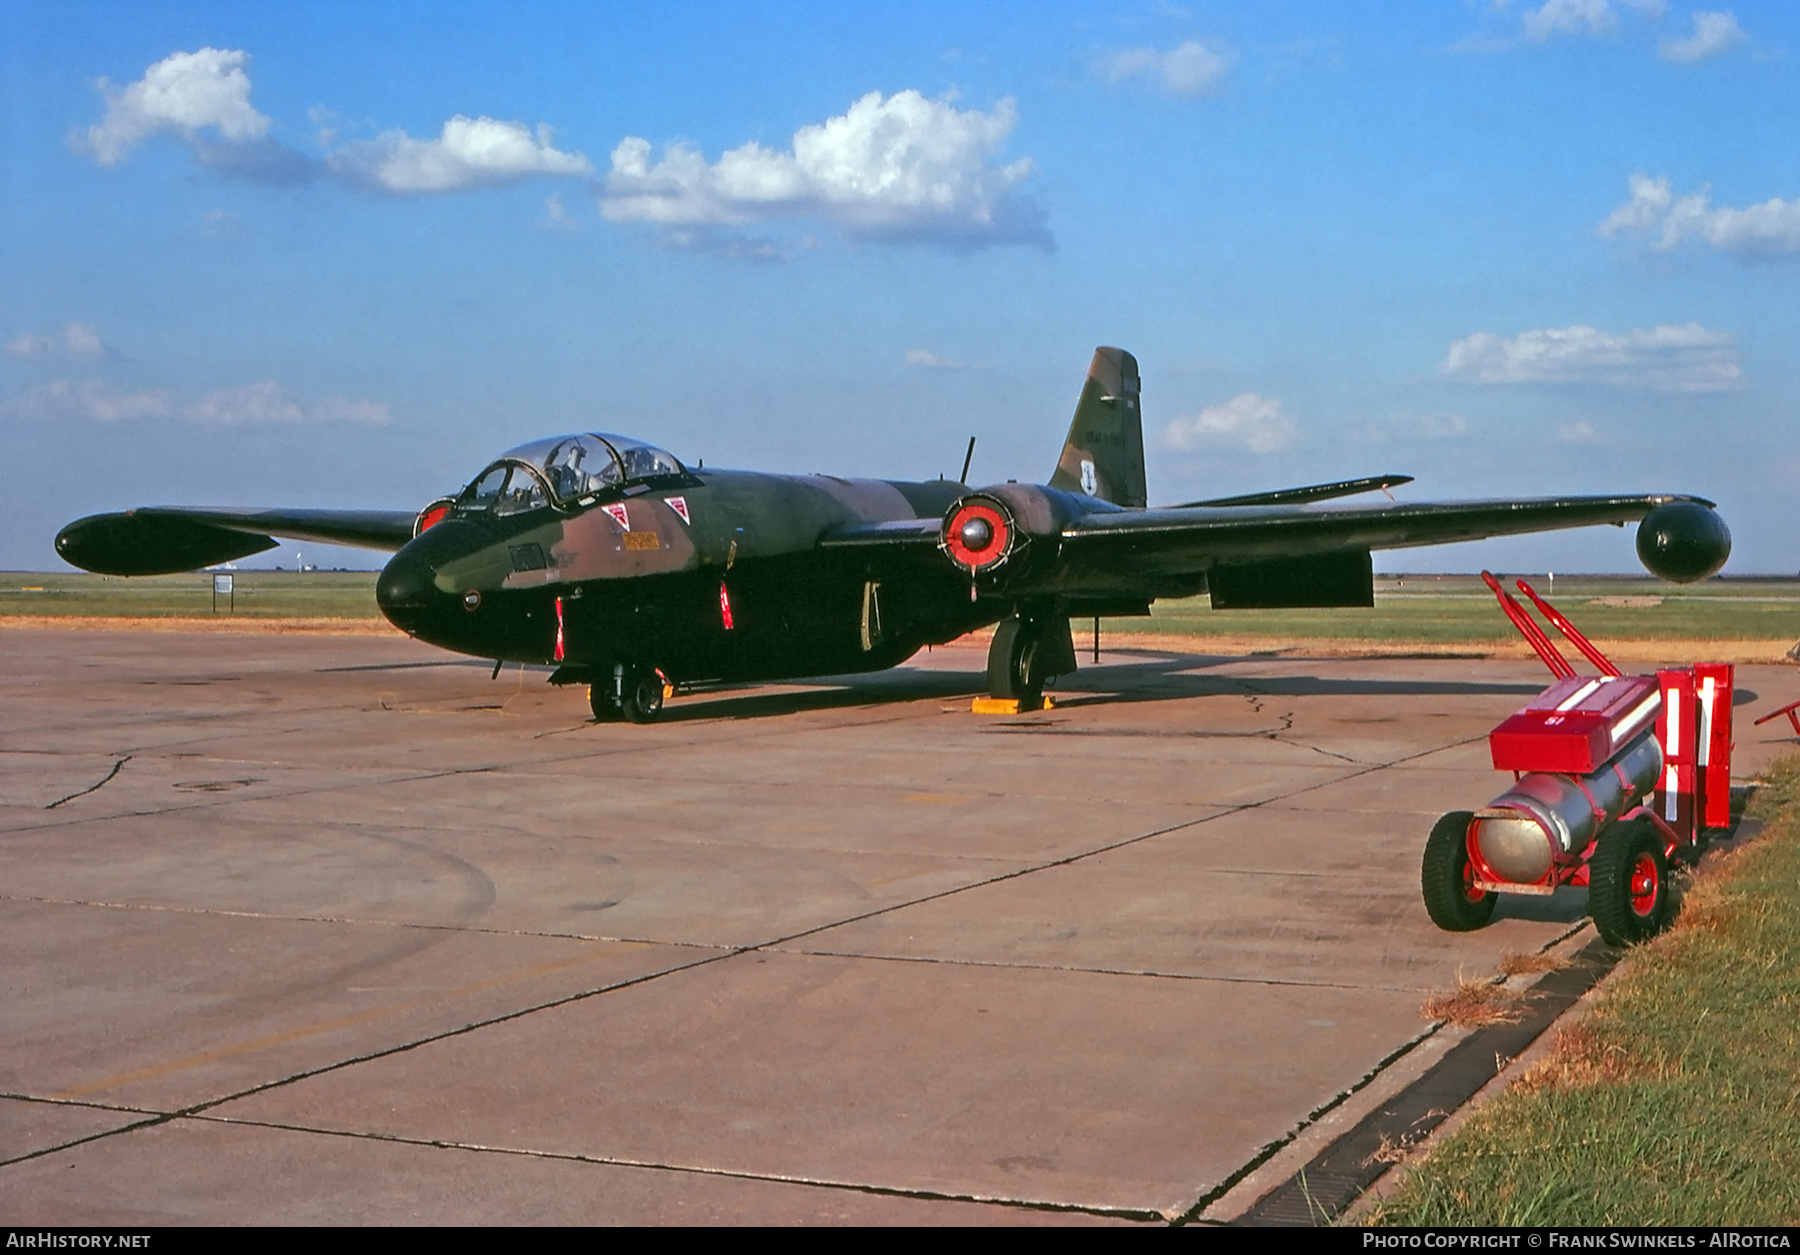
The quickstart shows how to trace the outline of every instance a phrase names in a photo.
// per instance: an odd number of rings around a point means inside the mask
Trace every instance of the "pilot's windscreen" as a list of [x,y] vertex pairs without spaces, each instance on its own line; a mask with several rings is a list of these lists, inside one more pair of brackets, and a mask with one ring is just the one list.
[[499,498],[510,468],[503,464],[492,467],[467,489],[458,504],[463,510],[476,511],[491,508]]
[[514,467],[509,482],[500,494],[496,509],[496,514],[507,515],[544,507],[548,504],[548,498],[544,485],[534,474],[522,467]]

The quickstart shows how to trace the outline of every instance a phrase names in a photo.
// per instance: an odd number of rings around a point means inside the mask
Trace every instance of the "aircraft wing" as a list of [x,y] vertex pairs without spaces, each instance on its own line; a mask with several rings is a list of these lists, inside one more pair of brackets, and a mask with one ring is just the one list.
[[903,549],[920,547],[931,549],[938,545],[943,520],[935,517],[865,523],[834,528],[821,537],[820,544],[823,548],[857,547],[865,548]]
[[1640,520],[1661,504],[1683,500],[1710,507],[1713,503],[1673,493],[1425,503],[1383,503],[1349,506],[1260,506],[1172,508],[1085,514],[1061,532],[1063,558],[1070,563],[1170,574],[1201,570],[1218,561],[1243,562],[1345,551],[1402,548],[1600,524],[1620,525]]
[[[1129,509],[1039,487],[1008,484],[971,493],[950,510],[950,522],[922,519],[863,524],[826,533],[821,545],[881,550],[910,563],[950,563],[974,580],[972,587],[993,597],[1079,601],[1188,595],[1209,590],[1216,608],[1372,605],[1371,552],[1567,528],[1650,520],[1637,538],[1639,559],[1660,578],[1684,582],[1715,572],[1729,554],[1729,533],[1704,499],[1674,494],[1557,497],[1436,503],[1321,504],[1316,501]],[[1336,492],[1342,484],[1295,491],[1296,495]]]
[[68,525],[56,536],[56,551],[65,561],[88,570],[111,575],[162,574],[194,570],[272,549],[280,538],[394,551],[413,537],[416,512],[302,509],[246,509],[195,507],[147,507],[134,510],[86,517]]

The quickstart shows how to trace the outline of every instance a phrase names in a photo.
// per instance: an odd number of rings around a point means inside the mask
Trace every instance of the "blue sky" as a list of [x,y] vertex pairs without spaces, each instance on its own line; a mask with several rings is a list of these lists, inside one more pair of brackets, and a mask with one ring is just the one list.
[[[973,481],[1047,477],[1095,344],[1128,347],[1142,364],[1153,503],[1388,471],[1417,475],[1404,499],[1652,490],[1693,491],[1719,500],[1737,541],[1729,572],[1794,572],[1800,385],[1800,10],[1768,3],[1715,9],[1639,0],[1398,4],[985,5],[199,4],[0,2],[5,190],[0,206],[0,446],[12,487],[0,497],[0,568],[52,569],[54,531],[76,515],[148,503],[413,507],[461,485],[504,447],[568,429],[622,430],[708,464],[919,479],[957,470],[967,436],[978,436]],[[1384,569],[1635,570],[1629,532],[1595,530],[1387,556]],[[379,562],[376,556],[318,550],[308,560]]]

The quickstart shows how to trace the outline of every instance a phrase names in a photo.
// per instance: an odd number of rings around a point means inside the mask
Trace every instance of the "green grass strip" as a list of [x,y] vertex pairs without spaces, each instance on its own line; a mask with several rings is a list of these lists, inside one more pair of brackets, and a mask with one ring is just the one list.
[[0,573],[0,616],[131,618],[230,618],[249,619],[314,618],[383,621],[374,597],[377,572],[305,571],[236,571],[234,596],[213,597],[211,573],[123,578],[79,573]]
[[[1397,642],[1490,644],[1517,641],[1517,635],[1478,576],[1377,576],[1374,607],[1306,610],[1213,610],[1207,597],[1156,601],[1149,618],[1105,620],[1105,633],[1151,632],[1174,635],[1279,637],[1297,640],[1337,638]],[[1557,577],[1553,586],[1540,575],[1533,585],[1595,641],[1800,639],[1800,581],[1766,579],[1716,579],[1681,587],[1641,577]],[[1074,623],[1079,644],[1083,624]]]
[[1766,825],[1762,835],[1691,883],[1672,931],[1635,951],[1600,993],[1589,1016],[1560,1034],[1552,1054],[1416,1165],[1399,1189],[1358,1223],[1419,1226],[1653,1226],[1792,1225],[1800,1221],[1800,910],[1800,760],[1799,756],[1779,762],[1753,800],[1749,814]]

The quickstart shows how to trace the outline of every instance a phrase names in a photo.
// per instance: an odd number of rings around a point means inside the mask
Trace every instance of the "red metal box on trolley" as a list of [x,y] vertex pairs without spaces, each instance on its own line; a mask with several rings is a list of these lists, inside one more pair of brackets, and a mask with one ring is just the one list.
[[1496,769],[1522,772],[1543,771],[1584,775],[1597,769],[1656,718],[1661,704],[1656,678],[1647,676],[1617,676],[1609,677],[1574,677],[1558,680],[1531,703],[1495,728],[1489,738],[1493,765]]

